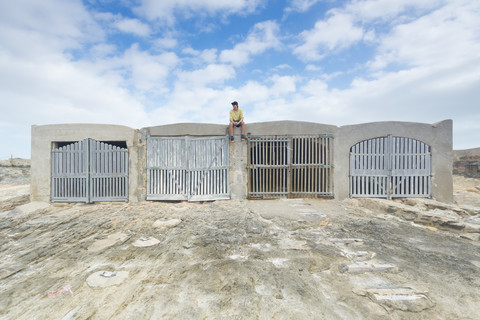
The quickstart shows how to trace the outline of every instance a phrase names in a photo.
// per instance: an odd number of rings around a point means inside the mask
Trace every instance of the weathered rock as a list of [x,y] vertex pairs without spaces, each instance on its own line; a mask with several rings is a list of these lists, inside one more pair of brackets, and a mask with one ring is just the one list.
[[129,273],[128,271],[118,271],[114,272],[108,271],[99,271],[92,274],[88,277],[86,281],[88,285],[93,288],[104,288],[118,285],[125,281],[128,277]]
[[419,312],[434,307],[435,303],[430,299],[426,293],[422,292],[418,292],[410,288],[372,288],[362,289],[356,288],[352,291],[359,295],[366,296],[376,303],[382,306],[388,311],[395,310],[399,310],[411,312]]
[[356,273],[379,272],[398,272],[398,269],[395,265],[387,264],[371,263],[365,262],[358,262],[360,263],[348,264],[341,264],[339,267],[339,271],[342,273],[350,273],[354,274]]
[[116,244],[117,242],[121,242],[125,241],[128,237],[126,234],[119,232],[110,235],[105,239],[98,240],[96,241],[88,247],[88,251],[92,252],[96,252],[112,246]]
[[15,208],[11,211],[7,213],[7,216],[19,215],[19,216],[31,214],[36,212],[40,210],[44,210],[50,206],[50,204],[45,202],[30,202],[19,206]]
[[153,246],[161,242],[157,239],[152,237],[143,237],[133,242],[133,244],[132,245],[136,247],[148,247]]
[[465,223],[464,226],[464,231],[470,233],[480,233],[480,224],[475,223]]
[[284,250],[305,250],[309,249],[308,245],[307,245],[306,241],[287,238],[283,239],[281,239],[279,243],[279,247]]
[[154,228],[173,228],[180,224],[183,221],[179,219],[159,219],[155,221],[153,225]]
[[[0,289],[0,318],[11,319],[58,318],[69,319],[195,319],[228,318],[237,319],[461,319],[475,319],[478,315],[478,297],[480,293],[480,261],[477,254],[478,243],[453,236],[451,232],[428,232],[425,225],[412,226],[399,216],[378,209],[346,208],[347,202],[310,199],[301,201],[221,201],[198,203],[172,203],[156,202],[108,204],[73,204],[51,205],[44,209],[0,218],[0,276],[6,276]],[[432,210],[410,206],[419,212],[432,213],[436,223],[459,220],[466,224],[463,230],[448,229],[466,235],[467,223],[475,225],[478,217],[456,217],[453,211]],[[118,239],[112,246],[96,251],[86,250],[96,241],[106,240],[115,233],[125,233],[129,237]],[[171,229],[152,228],[152,223],[160,217],[178,218],[182,223]],[[149,234],[161,240],[161,244],[150,248],[137,248],[131,244],[143,236],[147,243]],[[53,299],[41,300],[45,293],[70,284],[75,295],[62,294]],[[413,287],[426,286],[428,290],[413,289],[409,291],[380,291],[407,285]],[[99,270],[117,271],[114,277],[107,273],[95,283]],[[351,293],[353,287],[363,287],[363,297]],[[396,201],[396,207],[408,205]],[[122,282],[122,272],[129,272]],[[448,213],[443,221],[440,212]],[[321,225],[327,218],[329,224]]]
[[474,241],[480,241],[480,233],[464,233],[466,234],[461,234],[460,237],[466,239],[468,239]]

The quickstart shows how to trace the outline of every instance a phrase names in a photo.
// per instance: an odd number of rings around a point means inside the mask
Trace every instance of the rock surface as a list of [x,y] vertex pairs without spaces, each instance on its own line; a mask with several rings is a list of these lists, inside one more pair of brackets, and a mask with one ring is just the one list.
[[[36,203],[0,211],[0,318],[9,319],[449,319],[477,319],[480,293],[480,244],[476,227],[480,222],[475,205],[466,206],[458,200],[456,206],[415,199],[395,202],[349,200],[343,201],[306,199],[298,200],[241,201],[236,200],[199,203],[167,203],[163,202],[76,204],[55,205]],[[158,241],[157,245],[140,247],[134,246],[141,239]],[[0,186],[1,202],[9,201],[9,191]],[[177,222],[162,226],[155,225],[155,221]],[[476,192],[469,191],[472,201]]]

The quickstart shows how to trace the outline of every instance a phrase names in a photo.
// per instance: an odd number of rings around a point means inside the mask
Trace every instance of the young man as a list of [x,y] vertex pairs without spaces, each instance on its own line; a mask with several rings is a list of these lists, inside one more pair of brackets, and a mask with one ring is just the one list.
[[241,127],[241,139],[245,141],[245,135],[244,137],[245,130],[245,126],[243,113],[241,109],[239,109],[237,101],[234,101],[230,104],[232,104],[233,110],[230,111],[230,123],[229,125],[231,141],[234,141],[233,130],[233,126],[238,127],[242,126]]

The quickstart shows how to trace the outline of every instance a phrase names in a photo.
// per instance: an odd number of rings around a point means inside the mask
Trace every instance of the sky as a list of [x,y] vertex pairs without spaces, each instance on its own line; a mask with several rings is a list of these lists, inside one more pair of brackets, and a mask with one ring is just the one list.
[[134,128],[189,122],[227,124],[232,101],[237,100],[247,123],[282,120],[308,121],[338,126],[379,121],[402,121],[430,123],[452,118],[454,149],[480,148],[480,1],[476,0],[160,0],[0,0],[0,159],[15,157],[30,158],[31,126],[64,123],[101,123],[125,125]]

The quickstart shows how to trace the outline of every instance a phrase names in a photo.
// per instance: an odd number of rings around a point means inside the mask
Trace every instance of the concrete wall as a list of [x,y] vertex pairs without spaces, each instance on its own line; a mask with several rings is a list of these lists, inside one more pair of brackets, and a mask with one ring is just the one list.
[[349,197],[349,182],[348,178],[349,166],[349,153],[350,147],[363,140],[390,135],[411,138],[424,142],[431,147],[432,161],[431,165],[432,181],[432,198],[444,202],[453,202],[452,153],[452,120],[445,120],[434,124],[406,122],[378,122],[344,126],[340,127],[335,138],[334,162],[335,170],[334,182],[335,184],[335,197],[341,199]]
[[226,125],[212,124],[186,123],[179,123],[177,124],[172,124],[159,126],[149,127],[142,128],[140,131],[143,137],[145,137],[149,135],[154,136],[222,136],[226,135],[228,131],[228,127]]
[[32,201],[50,201],[51,152],[54,142],[70,142],[79,141],[90,138],[100,141],[125,141],[129,152],[129,199],[132,201],[137,201],[138,183],[138,156],[137,149],[138,131],[125,126],[100,124],[60,124],[56,125],[47,125],[39,126],[33,125],[31,131],[31,194],[30,196]]
[[246,124],[246,128],[245,130],[246,134],[251,134],[252,136],[275,135],[293,135],[326,134],[331,134],[335,136],[339,130],[337,126],[322,124],[318,123],[295,121],[274,121],[270,122],[266,122]]
[[[299,135],[328,134],[334,136],[334,198],[339,199],[349,198],[349,153],[351,146],[364,140],[390,135],[411,138],[422,141],[431,147],[432,157],[432,198],[445,202],[453,202],[452,153],[452,120],[446,120],[433,124],[402,122],[378,122],[344,126],[339,127],[330,125],[309,122],[289,121],[278,121],[258,123],[246,123],[246,136]],[[39,126],[32,126],[32,168],[31,177],[32,200],[50,201],[50,156],[53,142],[68,141],[77,141],[89,138],[101,141],[126,141],[129,151],[130,193],[129,197],[131,201],[144,201],[146,193],[146,136],[224,136],[229,134],[227,125],[184,123],[143,128],[138,130],[122,126],[108,125],[74,124]],[[247,194],[247,141],[240,141],[240,128],[234,128],[235,142],[230,143],[230,189],[232,198],[244,198]]]

